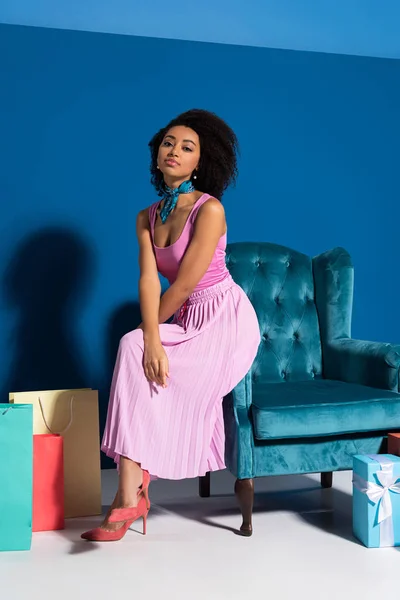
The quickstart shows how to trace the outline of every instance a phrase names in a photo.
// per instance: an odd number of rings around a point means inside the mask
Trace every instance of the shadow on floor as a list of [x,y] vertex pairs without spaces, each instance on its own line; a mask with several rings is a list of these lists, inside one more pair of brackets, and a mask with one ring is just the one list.
[[[324,489],[314,480],[306,476],[292,476],[293,489],[281,491],[268,491],[256,492],[254,502],[253,515],[276,511],[296,513],[297,517],[312,526],[318,528],[327,533],[358,544],[352,533],[352,496],[334,487],[330,489]],[[213,527],[226,530],[240,535],[239,528],[241,524],[240,510],[233,492],[232,494],[211,494],[210,498],[203,499],[198,497],[179,501],[171,500],[158,503],[161,508],[185,518]],[[238,528],[224,525],[217,519],[237,515]],[[257,525],[253,523],[256,531]]]
[[[255,493],[254,510],[254,530],[257,535],[257,515],[276,512],[288,512],[294,514],[297,518],[322,531],[359,545],[358,541],[352,536],[352,496],[334,487],[330,489],[323,489],[315,479],[303,475],[290,477],[290,489],[288,486],[289,480],[282,478],[284,489],[276,489],[277,485],[275,478],[261,480],[262,490]],[[215,492],[212,491],[210,498],[200,498],[197,494],[196,481],[170,482],[163,481],[155,484],[151,495],[152,507],[149,516],[149,529],[154,531],[155,521],[171,514],[207,526],[227,531],[240,536],[241,515],[234,493],[225,493],[228,484],[230,488],[231,481],[224,477],[213,485]],[[59,533],[71,543],[69,554],[82,554],[99,548],[99,544],[87,542],[80,539],[80,534],[86,530],[99,525],[102,517],[89,517],[67,521],[67,528]],[[132,525],[131,532],[141,534],[142,519]],[[226,517],[237,517],[237,527],[226,524]],[[109,506],[103,506],[103,515],[107,512]],[[282,482],[278,482],[279,488]]]

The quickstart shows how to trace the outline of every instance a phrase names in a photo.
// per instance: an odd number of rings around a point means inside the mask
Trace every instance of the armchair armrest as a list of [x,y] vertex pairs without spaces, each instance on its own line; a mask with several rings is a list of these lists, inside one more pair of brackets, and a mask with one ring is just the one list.
[[245,376],[225,398],[223,405],[225,429],[225,459],[226,465],[233,474],[240,479],[250,478],[254,477],[253,455],[254,441],[253,430],[250,415],[250,409],[252,401],[252,378],[250,370]]
[[360,384],[376,388],[394,391],[399,391],[400,346],[387,343],[371,342],[344,338],[327,343],[324,349],[324,374],[325,378]]

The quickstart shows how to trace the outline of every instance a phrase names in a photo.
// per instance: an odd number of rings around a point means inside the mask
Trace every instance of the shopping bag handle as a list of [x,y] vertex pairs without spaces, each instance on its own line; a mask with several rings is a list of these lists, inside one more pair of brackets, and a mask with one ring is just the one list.
[[73,406],[74,396],[71,396],[70,403],[70,418],[69,422],[66,427],[62,430],[58,432],[54,432],[48,424],[45,416],[43,407],[42,402],[40,397],[39,395],[38,400],[41,411],[43,420],[45,425],[50,432],[54,435],[61,435],[67,432],[70,427],[71,427],[73,420],[73,412],[72,408]]

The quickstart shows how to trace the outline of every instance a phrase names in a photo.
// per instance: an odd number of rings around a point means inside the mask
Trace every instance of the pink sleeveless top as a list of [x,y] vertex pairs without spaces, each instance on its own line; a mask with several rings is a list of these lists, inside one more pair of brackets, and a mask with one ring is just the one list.
[[[162,200],[157,201],[149,207],[149,217],[151,233],[156,259],[158,270],[171,284],[175,281],[183,258],[192,238],[195,220],[199,209],[207,200],[212,197],[208,194],[203,194],[194,204],[180,236],[176,242],[164,248],[156,246],[154,242],[154,227],[157,215],[157,209]],[[219,240],[214,254],[210,264],[206,272],[195,288],[194,292],[200,291],[211,286],[219,283],[228,277],[230,277],[230,273],[226,266],[225,260],[227,239],[227,232]]]

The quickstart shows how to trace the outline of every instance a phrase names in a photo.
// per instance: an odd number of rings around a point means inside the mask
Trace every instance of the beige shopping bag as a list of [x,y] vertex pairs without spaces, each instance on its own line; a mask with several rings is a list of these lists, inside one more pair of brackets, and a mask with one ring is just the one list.
[[71,390],[58,390],[10,393],[9,398],[10,403],[19,404],[33,404],[33,434],[53,433],[62,435],[64,439],[64,474],[65,496],[65,517],[69,518],[101,514],[100,436],[99,429],[98,392],[90,389],[75,389]]

